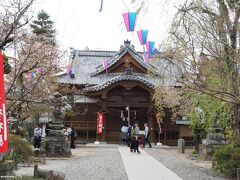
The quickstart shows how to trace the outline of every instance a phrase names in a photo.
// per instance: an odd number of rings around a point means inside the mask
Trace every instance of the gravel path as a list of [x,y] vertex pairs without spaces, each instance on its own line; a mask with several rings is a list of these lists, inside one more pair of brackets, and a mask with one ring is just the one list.
[[[72,149],[73,158],[65,159],[48,160],[46,165],[39,164],[39,168],[42,169],[53,170],[59,172],[64,173],[67,180],[128,180],[128,178],[117,146],[115,147],[111,146],[101,147],[88,147],[77,147],[76,149]],[[157,148],[145,148],[144,150],[149,154],[159,161],[164,165],[174,172],[179,176],[185,180],[228,180],[222,177],[216,176],[211,172],[211,163],[204,161],[197,162],[196,160],[190,160],[187,153],[185,154],[178,154],[176,149],[167,148],[163,149]],[[33,167],[21,167],[16,173],[16,175],[33,175]],[[139,158],[142,156],[140,154]]]
[[216,176],[212,173],[209,164],[198,163],[186,158],[186,155],[179,154],[178,155],[176,150],[170,149],[158,149],[153,148],[151,149],[145,148],[145,151],[151,155],[171,170],[175,172],[178,176],[182,177],[185,180],[226,180],[228,179],[222,177]]
[[[120,154],[118,150],[118,148],[93,148],[95,149],[88,148],[84,148],[86,149],[81,149],[77,152],[77,156],[74,156],[79,160],[74,160],[66,169],[66,179],[75,179],[97,180],[95,179],[102,180],[126,180],[128,179],[126,174]],[[82,153],[85,153],[86,156],[82,156],[81,152]]]
[[[128,180],[125,170],[118,148],[81,148],[83,147],[72,150],[73,158],[66,160],[47,160],[47,165],[39,165],[39,169],[45,169],[57,171],[65,174],[66,180]],[[22,175],[27,173],[33,175],[33,167],[29,168],[21,168],[18,172],[17,170],[17,175]]]

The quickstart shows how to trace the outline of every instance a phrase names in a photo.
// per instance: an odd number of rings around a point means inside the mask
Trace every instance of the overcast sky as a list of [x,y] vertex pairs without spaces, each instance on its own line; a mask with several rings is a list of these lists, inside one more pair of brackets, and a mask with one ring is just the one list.
[[[154,0],[149,0],[148,12],[144,15],[142,14],[138,16],[137,22],[134,33],[130,32],[127,32],[123,23],[122,13],[129,12],[127,11],[134,12],[137,8],[130,4],[130,0],[103,0],[103,7],[101,12],[99,12],[101,0],[41,0],[35,7],[35,12],[36,14],[42,9],[46,11],[51,17],[51,18],[55,23],[55,27],[58,33],[57,37],[58,41],[63,48],[73,47],[75,49],[83,49],[87,47],[92,50],[114,50],[118,51],[124,40],[129,39],[135,46],[137,50],[142,50],[137,37],[136,31],[142,29],[149,30],[148,40],[155,41],[158,45],[166,37],[169,29],[171,20],[177,9],[173,7],[176,5],[176,0]],[[178,4],[182,0],[177,0]]]

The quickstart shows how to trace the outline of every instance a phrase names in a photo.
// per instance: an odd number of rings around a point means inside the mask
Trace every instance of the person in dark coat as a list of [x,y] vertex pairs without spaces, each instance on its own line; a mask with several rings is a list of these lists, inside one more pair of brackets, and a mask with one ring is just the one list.
[[71,141],[71,148],[73,148],[74,150],[75,146],[74,142],[76,135],[76,133],[74,128],[72,127],[71,126],[71,131],[70,135]]
[[139,133],[139,129],[138,124],[134,124],[134,125],[131,131],[131,135],[132,139],[130,149],[131,152],[135,152],[140,153],[138,146],[139,147],[138,137]]

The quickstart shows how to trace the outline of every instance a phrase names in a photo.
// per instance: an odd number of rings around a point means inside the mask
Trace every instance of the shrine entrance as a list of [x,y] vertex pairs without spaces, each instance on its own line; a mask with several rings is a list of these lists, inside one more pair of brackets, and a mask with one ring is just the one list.
[[[106,141],[110,143],[116,143],[120,141],[120,130],[122,126],[128,124],[128,120],[127,122],[128,116],[128,112],[126,111],[126,107],[110,107],[108,108],[109,112],[106,116]],[[135,122],[139,122],[138,123],[140,130],[144,130],[144,123],[149,123],[148,120],[148,112],[147,114],[148,109],[147,108],[139,107],[129,107],[130,111],[130,123],[132,126]]]
[[[118,143],[120,140],[120,131],[122,126],[128,123],[128,116],[130,116],[130,125],[133,125],[137,121],[141,132],[144,130],[144,123],[151,124],[151,116],[149,112],[152,110],[153,106],[151,101],[151,97],[150,93],[140,86],[136,86],[130,89],[128,89],[122,86],[117,86],[107,92],[107,97],[104,102],[107,111],[108,111],[105,115],[105,124],[103,136],[103,140],[110,143]],[[129,111],[128,111],[126,107],[129,107]]]

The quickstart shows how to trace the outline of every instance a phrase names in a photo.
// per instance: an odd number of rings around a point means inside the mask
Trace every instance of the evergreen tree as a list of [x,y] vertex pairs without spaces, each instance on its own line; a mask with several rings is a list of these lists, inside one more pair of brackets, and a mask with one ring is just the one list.
[[44,11],[42,10],[38,13],[37,18],[37,19],[33,21],[34,22],[30,25],[32,29],[32,31],[35,35],[40,36],[41,36],[41,40],[55,44],[55,32],[56,32],[53,25],[54,23],[54,22],[50,20],[50,16]]

